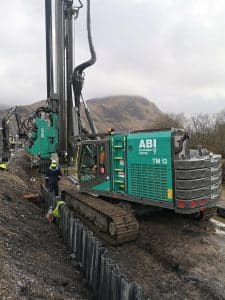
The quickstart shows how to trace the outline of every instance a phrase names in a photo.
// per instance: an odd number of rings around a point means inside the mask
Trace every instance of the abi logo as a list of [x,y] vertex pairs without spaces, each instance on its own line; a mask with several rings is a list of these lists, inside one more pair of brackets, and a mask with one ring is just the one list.
[[157,139],[141,139],[139,145],[139,154],[142,155],[147,155],[151,152],[153,152],[155,155],[157,151]]
[[147,140],[141,139],[139,145],[139,149],[144,149],[149,148],[147,149],[152,148],[156,148],[157,146],[157,140],[155,139],[145,139]]

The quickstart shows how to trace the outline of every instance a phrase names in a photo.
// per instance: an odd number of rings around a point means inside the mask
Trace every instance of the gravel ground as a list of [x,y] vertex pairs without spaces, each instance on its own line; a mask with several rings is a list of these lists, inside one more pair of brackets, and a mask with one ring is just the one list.
[[216,218],[209,222],[203,221],[195,221],[187,217],[176,214],[168,210],[158,210],[153,209],[149,217],[139,218],[140,232],[137,240],[123,245],[115,247],[105,244],[109,251],[110,255],[119,266],[121,271],[127,277],[129,281],[134,281],[138,283],[143,287],[145,299],[178,299],[182,300],[187,299],[225,299],[225,223],[225,219]]
[[0,263],[1,267],[0,278],[0,299],[92,299],[91,294],[86,285],[85,281],[80,273],[78,268],[73,265],[73,261],[70,258],[70,254],[61,240],[57,227],[53,224],[48,223],[44,215],[42,207],[40,209],[38,200],[32,202],[24,199],[23,196],[38,191],[39,179],[29,172],[29,161],[25,158],[14,157],[9,165],[9,171],[0,171],[0,187],[1,185],[0,200],[1,205],[0,214]]
[[[144,290],[144,295],[146,299],[197,299],[225,299],[225,228],[224,219],[214,219],[210,222],[202,221],[195,221],[187,217],[176,214],[168,210],[153,210],[149,217],[139,218],[140,231],[138,240],[115,247],[105,244],[109,251],[110,255],[119,266],[121,271],[127,277],[129,281],[134,281],[140,284]],[[70,183],[66,181],[67,185]]]
[[[200,223],[164,210],[154,212],[147,218],[139,220],[140,226],[140,233],[138,239],[134,242],[117,247],[106,245],[110,254],[130,281],[135,281],[143,286],[146,299],[225,299],[225,228],[224,219],[216,219],[211,222],[204,222]],[[25,158],[14,157],[9,167],[10,172],[0,172],[0,179],[1,188],[0,199],[1,206],[0,215],[0,263],[1,267],[0,280],[0,299],[91,299],[91,295],[86,286],[83,277],[70,259],[70,254],[62,242],[57,229],[54,225],[48,223],[38,202],[34,202],[22,199],[24,194],[38,192],[38,187],[41,181],[39,174],[30,173],[29,161]]]

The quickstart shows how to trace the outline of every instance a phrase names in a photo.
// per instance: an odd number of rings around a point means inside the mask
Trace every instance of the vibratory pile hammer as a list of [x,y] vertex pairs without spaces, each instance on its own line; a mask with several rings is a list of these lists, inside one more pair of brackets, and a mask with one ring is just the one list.
[[47,98],[46,102],[46,106],[38,108],[36,112],[28,119],[26,124],[30,134],[30,140],[26,150],[32,155],[40,157],[43,162],[51,158],[52,154],[57,153],[61,162],[70,161],[73,157],[78,144],[81,134],[87,134],[88,132],[82,125],[80,114],[80,108],[82,102],[86,116],[92,134],[97,132],[89,110],[85,101],[82,96],[82,91],[85,73],[85,69],[94,64],[96,60],[96,57],[92,41],[90,15],[90,0],[87,1],[87,24],[88,42],[91,55],[90,59],[80,64],[75,66],[75,23],[79,15],[80,9],[84,7],[82,1],[64,0],[45,0],[46,41]]

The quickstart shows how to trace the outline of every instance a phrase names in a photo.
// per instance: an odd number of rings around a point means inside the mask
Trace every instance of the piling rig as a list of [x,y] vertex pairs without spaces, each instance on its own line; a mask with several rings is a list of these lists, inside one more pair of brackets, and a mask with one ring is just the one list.
[[[81,219],[100,234],[104,239],[113,244],[119,244],[135,239],[138,234],[138,223],[135,215],[148,211],[149,207],[158,207],[172,210],[177,213],[190,215],[197,219],[203,218],[208,219],[214,214],[216,205],[220,197],[221,189],[221,156],[212,154],[205,150],[189,150],[189,133],[182,129],[150,130],[121,134],[110,131],[106,133],[98,133],[86,103],[82,96],[85,69],[94,64],[96,60],[96,56],[91,35],[90,6],[90,0],[87,0],[87,26],[88,40],[91,58],[75,67],[74,56],[74,25],[79,15],[80,9],[84,7],[82,0],[77,7],[72,0],[45,0],[46,31],[47,93],[47,107],[40,109],[36,114],[32,122],[34,126],[32,144],[29,149],[30,153],[43,157],[49,157],[52,153],[57,152],[61,161],[67,156],[68,163],[76,155],[76,161],[78,185],[62,190],[62,197]],[[90,129],[86,130],[82,124],[80,114],[82,102]],[[55,14],[53,19],[53,6]]]
[[[91,33],[90,10],[90,1],[87,1],[87,30],[89,47],[91,55],[90,59],[76,66],[74,62],[75,51],[74,42],[75,23],[79,15],[80,9],[83,8],[83,3],[78,0],[78,6],[75,6],[74,1],[68,0],[45,0],[45,7],[46,33],[46,58],[47,94],[46,107],[40,107],[29,120],[29,126],[31,138],[30,143],[27,149],[30,154],[38,156],[44,160],[50,158],[52,154],[57,152],[62,163],[66,160],[69,162],[73,158],[79,141],[81,136],[87,134],[96,134],[96,128],[86,103],[82,96],[82,91],[84,79],[84,70],[94,64],[96,60],[96,56],[92,41]],[[81,103],[83,103],[85,112],[90,130],[84,128],[81,121],[80,111]]]
[[21,121],[21,117],[18,111],[18,109],[16,105],[15,107],[11,108],[1,120],[0,123],[0,163],[9,161],[11,153],[10,144],[10,132],[9,127],[12,117],[14,117],[16,121],[17,127],[17,134],[20,140],[21,139],[26,139],[27,137],[25,129]]

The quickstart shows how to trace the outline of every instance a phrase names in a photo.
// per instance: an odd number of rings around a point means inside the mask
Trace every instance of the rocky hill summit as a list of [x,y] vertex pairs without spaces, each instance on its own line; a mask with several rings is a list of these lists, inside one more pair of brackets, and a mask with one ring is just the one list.
[[100,131],[105,131],[107,128],[112,127],[117,131],[123,132],[128,131],[144,129],[151,126],[153,123],[162,113],[156,105],[152,102],[143,97],[137,96],[112,96],[108,97],[91,99],[87,102],[91,112],[97,128]]

